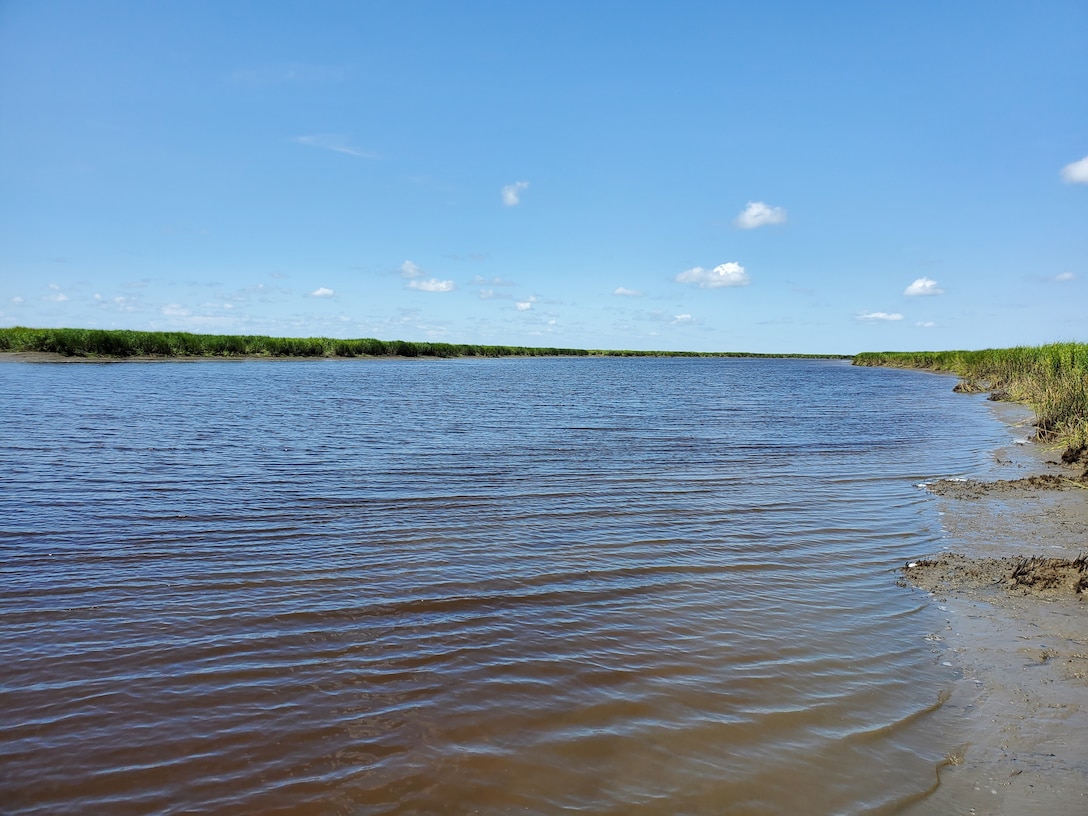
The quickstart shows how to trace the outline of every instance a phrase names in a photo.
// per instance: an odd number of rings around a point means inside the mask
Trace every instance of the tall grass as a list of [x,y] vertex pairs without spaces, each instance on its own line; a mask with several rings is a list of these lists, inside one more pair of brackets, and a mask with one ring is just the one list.
[[863,353],[855,356],[853,364],[922,369],[954,373],[962,379],[957,389],[970,392],[989,391],[1030,406],[1036,414],[1037,433],[1039,440],[1060,442],[1068,446],[1063,458],[1067,461],[1088,460],[1088,344],[1067,342],[1041,346],[973,351]]
[[415,342],[398,340],[384,341],[376,339],[286,338],[251,335],[218,335],[177,332],[146,332],[123,330],[72,329],[38,329],[16,327],[0,329],[0,352],[50,352],[68,356],[121,358],[140,356],[176,357],[228,357],[251,356],[278,357],[346,357],[377,356],[427,357],[590,356],[763,357],[845,358],[845,355],[779,355],[732,352],[717,353],[573,349],[569,348]]
[[228,357],[251,356],[278,357],[334,357],[389,356],[419,357],[585,355],[591,353],[585,350],[556,348],[539,348],[378,340],[374,339],[290,338],[250,335],[221,335],[178,332],[147,332],[122,330],[72,329],[36,329],[16,327],[0,329],[0,351],[50,352],[71,356],[121,358],[139,356],[182,357]]

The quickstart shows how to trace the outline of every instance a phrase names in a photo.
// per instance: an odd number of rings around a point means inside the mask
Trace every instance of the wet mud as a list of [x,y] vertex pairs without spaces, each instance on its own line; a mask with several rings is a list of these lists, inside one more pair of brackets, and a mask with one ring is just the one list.
[[1019,441],[996,453],[990,476],[1008,475],[1013,478],[947,479],[920,485],[935,498],[943,534],[941,551],[921,554],[895,571],[898,585],[928,594],[944,624],[926,637],[937,660],[954,668],[959,678],[937,716],[952,748],[934,794],[904,812],[912,816],[953,813],[1019,816],[1088,814],[1088,491],[1077,463],[1062,462],[1054,451]]
[[975,499],[991,496],[1029,497],[1037,494],[1041,491],[1080,489],[1088,489],[1088,485],[1067,475],[1047,473],[1017,479],[986,481],[967,479],[944,479],[925,485],[928,491],[938,496],[961,499]]
[[1072,559],[1035,556],[997,558],[970,558],[962,554],[948,553],[933,558],[910,562],[903,568],[904,578],[915,586],[931,592],[942,592],[994,588],[1026,596],[1030,595],[1046,598],[1065,596],[1077,597],[1088,591],[1088,559],[1083,555]]

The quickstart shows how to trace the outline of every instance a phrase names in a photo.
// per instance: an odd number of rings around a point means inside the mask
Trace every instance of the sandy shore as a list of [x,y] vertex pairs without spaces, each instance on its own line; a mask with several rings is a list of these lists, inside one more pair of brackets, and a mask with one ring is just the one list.
[[[1077,480],[1084,468],[1061,465],[1058,452],[1030,444],[1011,444],[995,453],[991,479],[943,481],[924,486],[937,500],[945,534],[944,551],[923,554],[901,569],[901,584],[930,595],[945,619],[944,628],[928,636],[938,659],[956,669],[960,678],[937,717],[955,747],[940,774],[940,785],[932,796],[907,811],[911,814],[992,814],[1061,816],[1088,813],[1088,568],[1082,556],[1088,553],[1088,488]],[[1026,410],[1000,404],[994,408],[1009,430],[1009,440],[1028,435]]]

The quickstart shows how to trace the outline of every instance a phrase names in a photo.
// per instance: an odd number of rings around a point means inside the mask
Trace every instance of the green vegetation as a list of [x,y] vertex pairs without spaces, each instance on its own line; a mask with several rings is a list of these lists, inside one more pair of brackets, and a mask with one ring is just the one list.
[[1058,343],[1043,346],[973,351],[863,353],[854,357],[854,365],[912,368],[954,373],[962,380],[956,389],[966,392],[992,391],[995,397],[1025,403],[1033,409],[1037,418],[1037,435],[1040,440],[1060,442],[1068,446],[1063,458],[1067,463],[1088,459],[1088,343]]
[[67,356],[118,358],[142,356],[169,357],[334,357],[389,356],[417,357],[583,355],[586,351],[561,349],[533,349],[499,346],[463,345],[398,341],[383,341],[374,339],[286,338],[251,335],[220,335],[179,332],[148,332],[123,330],[71,329],[33,329],[16,327],[0,330],[0,351],[51,352]]
[[716,357],[793,357],[849,359],[843,355],[779,355],[733,352],[715,353],[572,349],[549,347],[528,347],[376,340],[378,339],[284,338],[250,335],[217,335],[176,332],[146,332],[122,330],[73,329],[36,329],[15,327],[0,329],[0,352],[50,352],[67,356],[121,358],[143,356],[166,357],[338,357],[385,356],[416,357],[595,356]]

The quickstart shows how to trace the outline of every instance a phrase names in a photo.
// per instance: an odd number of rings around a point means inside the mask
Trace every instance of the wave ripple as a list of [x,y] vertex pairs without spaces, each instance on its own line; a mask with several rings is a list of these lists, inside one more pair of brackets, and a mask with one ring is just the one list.
[[938,378],[813,361],[533,359],[529,360],[90,366],[6,366],[0,369],[0,472],[7,474],[0,498],[0,796],[12,813],[530,813],[861,812],[906,802],[928,788],[940,756],[927,717],[947,679],[922,640],[931,614],[893,584],[889,569],[935,542],[939,526],[916,481],[966,471],[993,442],[990,428]]

